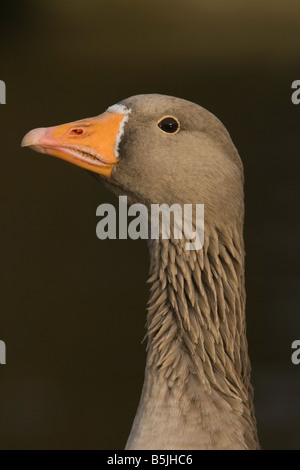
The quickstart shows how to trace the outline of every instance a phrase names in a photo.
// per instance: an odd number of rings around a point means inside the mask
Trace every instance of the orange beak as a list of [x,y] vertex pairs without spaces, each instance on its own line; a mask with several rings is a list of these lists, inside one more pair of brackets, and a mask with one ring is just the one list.
[[26,134],[22,141],[21,146],[27,146],[38,152],[48,154],[62,159],[83,168],[108,177],[110,176],[113,168],[119,162],[117,149],[119,132],[121,128],[120,124],[125,117],[125,114],[107,111],[97,117],[89,118],[53,127],[35,129]]

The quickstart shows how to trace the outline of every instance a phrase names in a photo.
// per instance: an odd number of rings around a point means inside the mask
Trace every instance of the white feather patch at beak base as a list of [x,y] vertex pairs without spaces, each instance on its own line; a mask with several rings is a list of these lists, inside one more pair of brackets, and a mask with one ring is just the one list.
[[109,112],[115,113],[122,114],[125,116],[124,117],[120,123],[119,128],[119,130],[116,137],[114,149],[115,154],[116,158],[119,158],[119,146],[125,129],[125,125],[128,120],[129,114],[131,113],[131,109],[127,108],[125,105],[121,104],[116,104],[111,106],[106,110]]

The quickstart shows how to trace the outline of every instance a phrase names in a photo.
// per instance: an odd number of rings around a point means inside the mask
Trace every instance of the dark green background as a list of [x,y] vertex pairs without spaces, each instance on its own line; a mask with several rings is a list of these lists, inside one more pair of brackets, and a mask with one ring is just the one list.
[[146,243],[139,241],[101,241],[96,238],[96,207],[103,202],[115,202],[114,197],[84,171],[52,158],[19,148],[21,139],[31,128],[53,125],[99,114],[112,104],[133,94],[158,92],[178,96],[197,102],[217,115],[229,130],[244,162],[246,182],[246,221],[245,225],[248,338],[252,363],[256,410],[261,443],[264,448],[300,448],[300,367],[291,363],[291,342],[300,338],[298,247],[299,239],[299,189],[300,107],[291,103],[291,83],[300,77],[300,1],[273,2],[227,0],[193,1],[89,0],[1,1],[0,22],[0,77],[7,85],[7,104],[0,106],[1,204],[1,302],[0,337],[7,345],[7,365],[0,367],[0,447],[4,449],[21,448],[123,448],[137,407],[142,385],[145,359],[144,327],[146,315],[148,260]]

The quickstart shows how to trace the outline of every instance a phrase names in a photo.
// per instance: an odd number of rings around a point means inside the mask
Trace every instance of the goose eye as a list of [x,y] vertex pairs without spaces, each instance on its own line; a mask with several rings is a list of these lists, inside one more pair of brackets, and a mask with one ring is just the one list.
[[157,124],[158,126],[163,132],[171,134],[174,134],[178,132],[180,127],[179,122],[175,117],[170,116],[166,116],[159,120]]

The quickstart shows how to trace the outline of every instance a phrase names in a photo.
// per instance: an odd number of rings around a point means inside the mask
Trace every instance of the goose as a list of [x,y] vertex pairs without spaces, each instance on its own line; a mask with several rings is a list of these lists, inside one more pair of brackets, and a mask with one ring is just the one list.
[[24,138],[21,145],[59,158],[88,170],[117,195],[127,196],[129,204],[140,203],[149,208],[153,204],[205,204],[204,241],[201,249],[187,250],[185,237],[148,239],[150,255],[150,296],[147,315],[147,355],[144,381],[140,401],[125,449],[174,450],[186,449],[253,450],[259,448],[250,374],[250,364],[246,335],[245,307],[243,222],[244,218],[243,165],[227,130],[215,116],[199,105],[183,99],[159,94],[142,94],[125,99],[110,107],[101,115],[57,126],[31,130]]

